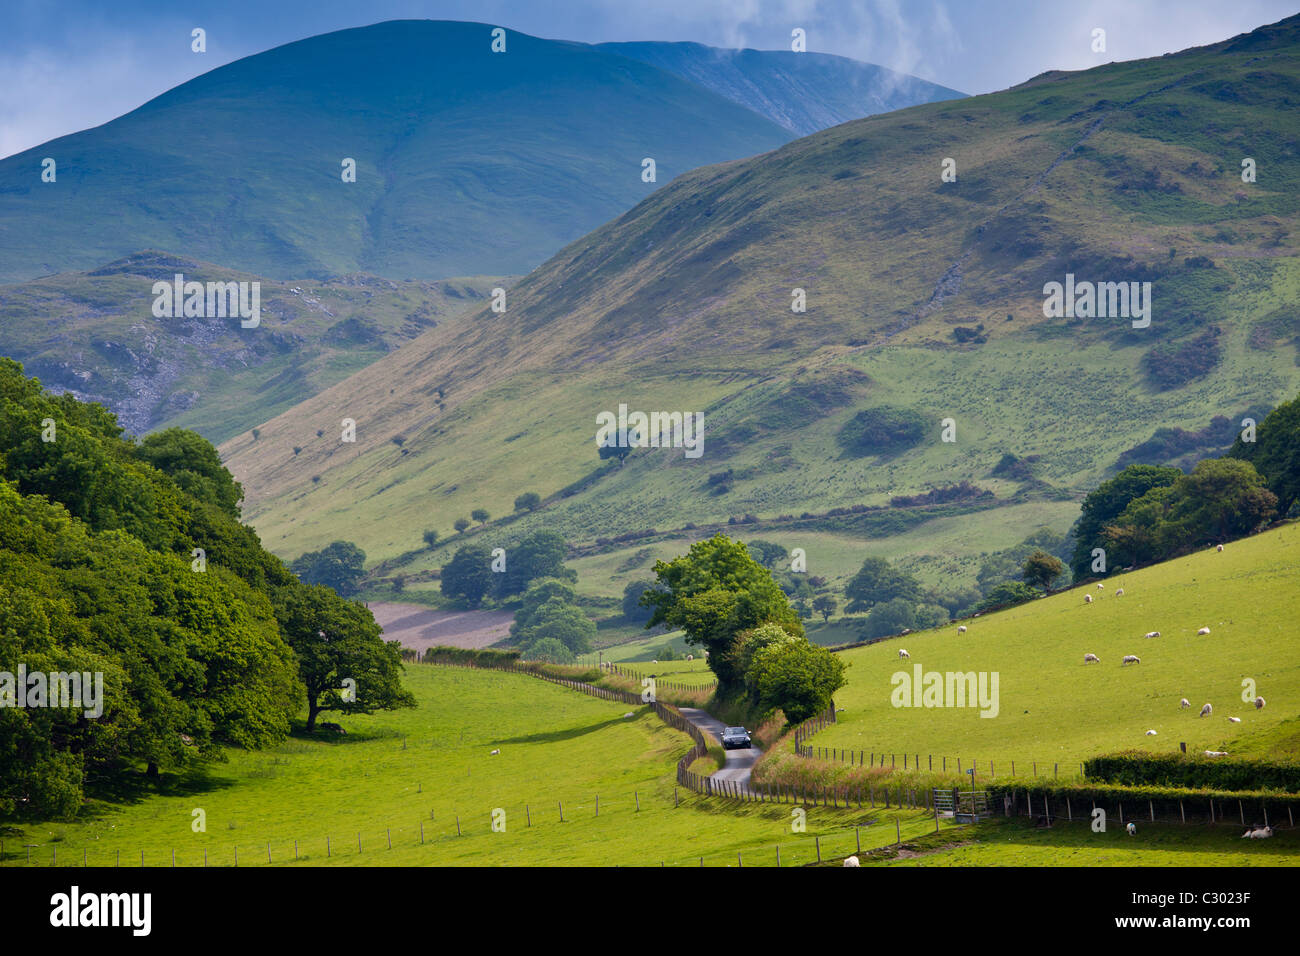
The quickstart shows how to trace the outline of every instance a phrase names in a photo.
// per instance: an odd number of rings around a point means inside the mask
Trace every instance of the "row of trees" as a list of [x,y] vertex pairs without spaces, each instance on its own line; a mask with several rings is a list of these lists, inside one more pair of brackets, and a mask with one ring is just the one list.
[[[486,509],[478,508],[472,510],[469,518],[459,518],[454,521],[453,526],[457,532],[462,534],[470,528],[471,520],[484,526],[491,519],[491,515]],[[526,492],[515,498],[514,509],[516,513],[532,511],[541,506],[541,496],[534,492]],[[434,529],[427,529],[422,534],[422,538],[427,548],[431,549],[435,547],[441,535]]]
[[151,775],[222,755],[222,746],[265,747],[283,739],[305,706],[309,724],[327,707],[358,713],[415,703],[400,687],[400,657],[395,644],[384,644],[369,613],[328,588],[305,585],[238,520],[242,493],[209,443],[193,433],[171,428],[137,443],[125,437],[114,416],[101,406],[47,393],[14,362],[0,359],[0,671],[89,672],[103,674],[105,701],[98,717],[70,708],[0,708],[0,811],[66,817],[78,811],[87,779],[143,765]]
[[469,607],[478,607],[489,594],[500,601],[522,594],[533,580],[549,577],[571,582],[576,581],[576,573],[563,565],[568,547],[563,537],[556,532],[543,530],[528,535],[518,545],[496,552],[485,544],[470,544],[457,549],[450,561],[441,568],[440,589],[442,594]]

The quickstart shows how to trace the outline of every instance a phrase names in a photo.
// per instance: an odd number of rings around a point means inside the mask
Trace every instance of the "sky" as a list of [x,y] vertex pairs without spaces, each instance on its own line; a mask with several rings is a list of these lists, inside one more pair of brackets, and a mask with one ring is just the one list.
[[[1296,13],[1300,0],[1096,0],[953,0],[549,0],[367,0],[363,3],[327,0],[63,0],[0,0],[0,158],[63,135],[107,122],[188,79],[242,57],[313,35],[393,19],[476,20],[547,38],[594,42],[642,40],[691,41],[715,46],[789,50],[792,29],[804,29],[809,51],[831,53],[885,66],[972,94],[1001,90],[1050,69],[1079,70],[1107,62],[1148,57],[1218,41]],[[191,50],[191,30],[206,30],[206,53]],[[1106,30],[1106,52],[1092,51],[1094,29]]]

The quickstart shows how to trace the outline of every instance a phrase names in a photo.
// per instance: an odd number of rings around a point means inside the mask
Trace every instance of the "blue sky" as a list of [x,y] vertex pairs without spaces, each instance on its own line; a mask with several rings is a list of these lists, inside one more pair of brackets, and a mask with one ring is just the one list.
[[[1002,89],[1049,69],[1082,69],[1104,62],[1153,56],[1223,39],[1297,12],[1295,0],[1177,0],[1173,2],[1130,0],[1014,0],[1010,2],[915,0],[535,0],[367,0],[363,3],[328,0],[111,0],[0,0],[0,156],[9,155],[57,136],[106,122],[185,80],[243,56],[315,34],[384,20],[407,18],[478,20],[545,37],[592,42],[627,40],[685,40],[720,46],[788,49],[791,28],[806,30],[809,50],[833,53],[883,65],[974,94]],[[196,26],[207,30],[208,52],[198,55],[190,50],[190,31]],[[1107,53],[1091,52],[1092,29],[1107,30]]]

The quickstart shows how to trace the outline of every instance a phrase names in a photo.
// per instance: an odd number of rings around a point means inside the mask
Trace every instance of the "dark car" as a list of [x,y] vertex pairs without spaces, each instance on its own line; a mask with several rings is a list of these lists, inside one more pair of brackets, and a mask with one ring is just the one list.
[[752,748],[751,738],[745,728],[741,727],[726,727],[722,733],[721,738],[724,749],[743,748]]

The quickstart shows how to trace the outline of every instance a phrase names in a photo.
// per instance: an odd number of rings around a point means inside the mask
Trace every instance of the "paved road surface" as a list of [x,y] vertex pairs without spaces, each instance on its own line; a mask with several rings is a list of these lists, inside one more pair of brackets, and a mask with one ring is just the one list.
[[[748,749],[734,749],[726,751],[726,765],[711,776],[715,779],[732,781],[747,789],[753,766],[762,754],[761,750],[755,746]],[[720,744],[722,732],[726,725],[702,710],[696,708],[680,707],[680,713]]]

